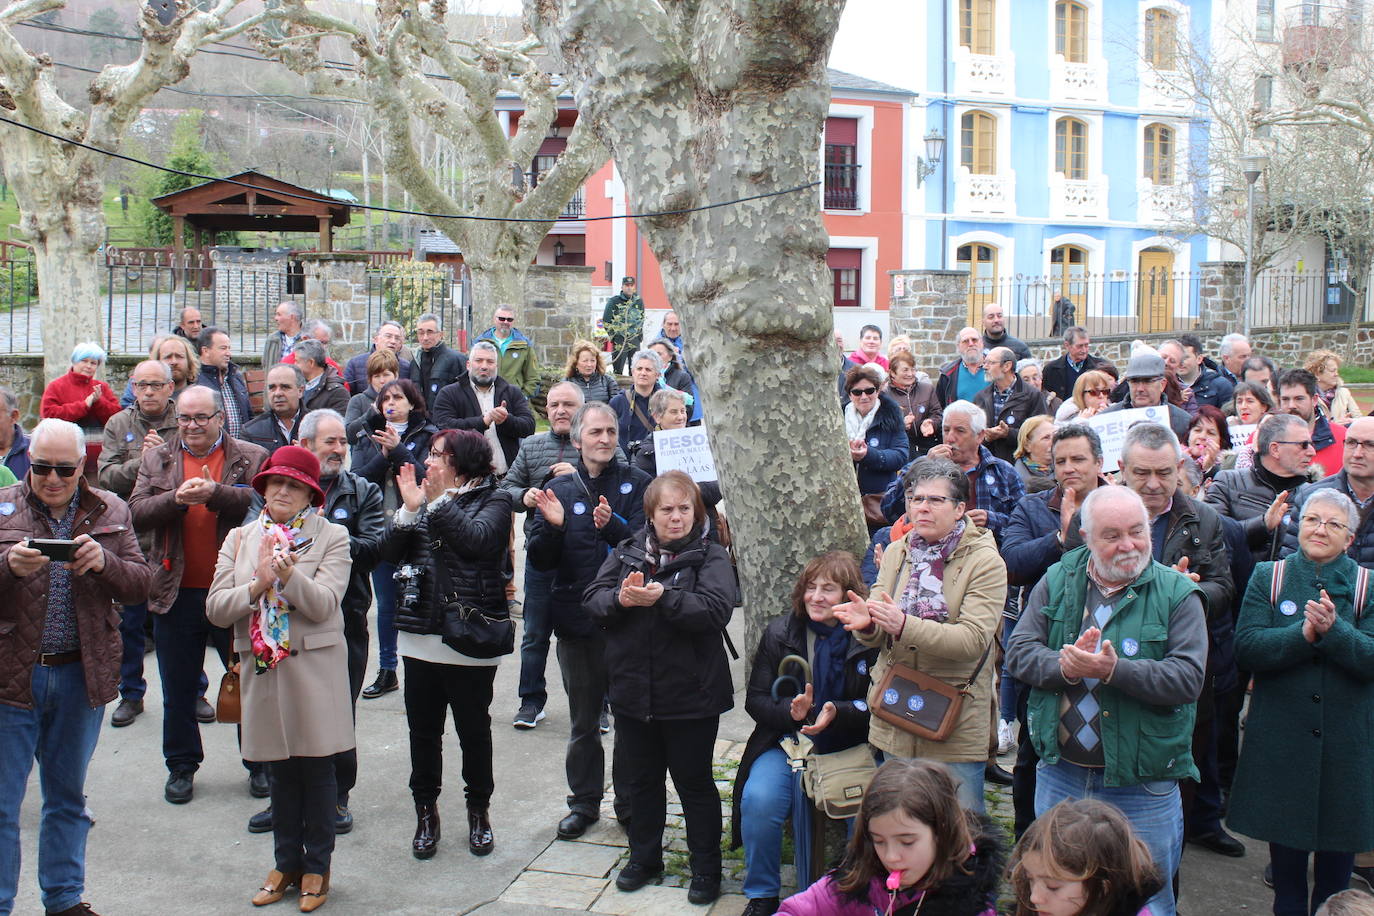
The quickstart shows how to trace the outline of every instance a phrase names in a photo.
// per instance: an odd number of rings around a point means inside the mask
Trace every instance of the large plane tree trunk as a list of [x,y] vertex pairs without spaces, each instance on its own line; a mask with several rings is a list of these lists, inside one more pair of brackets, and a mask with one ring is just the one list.
[[735,538],[747,611],[746,636],[751,650],[766,618],[787,609],[791,587],[808,558],[836,547],[862,554],[867,541],[837,401],[830,281],[825,259],[829,241],[819,212],[818,151],[829,96],[825,65],[843,0],[759,0],[744,4],[719,0],[663,4],[648,0],[525,0],[526,22],[559,59],[576,90],[581,113],[613,153],[634,212],[676,211],[804,186],[805,190],[703,210],[638,221],[661,266],[668,297],[683,321]]

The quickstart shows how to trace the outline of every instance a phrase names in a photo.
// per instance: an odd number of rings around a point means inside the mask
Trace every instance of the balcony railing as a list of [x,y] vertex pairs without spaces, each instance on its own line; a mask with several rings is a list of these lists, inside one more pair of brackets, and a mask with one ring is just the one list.
[[853,210],[859,209],[858,192],[859,174],[860,164],[826,163],[824,169],[824,209]]

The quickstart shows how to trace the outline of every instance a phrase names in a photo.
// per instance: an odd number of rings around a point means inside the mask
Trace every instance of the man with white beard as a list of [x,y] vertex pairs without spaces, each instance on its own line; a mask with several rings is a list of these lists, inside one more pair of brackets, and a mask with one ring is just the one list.
[[1007,668],[1014,677],[1032,686],[1027,715],[1033,744],[1042,761],[1037,780],[1035,806],[1037,817],[1061,800],[1094,797],[1120,808],[1151,852],[1164,885],[1149,902],[1150,913],[1173,916],[1176,907],[1170,883],[1181,857],[1184,835],[1178,780],[1199,778],[1191,753],[1195,704],[1203,685],[1207,653],[1207,633],[1200,590],[1190,577],[1152,559],[1150,514],[1140,496],[1128,487],[1096,487],[1083,504],[1080,524],[1085,546],[1067,552],[1034,589],[1007,646]]

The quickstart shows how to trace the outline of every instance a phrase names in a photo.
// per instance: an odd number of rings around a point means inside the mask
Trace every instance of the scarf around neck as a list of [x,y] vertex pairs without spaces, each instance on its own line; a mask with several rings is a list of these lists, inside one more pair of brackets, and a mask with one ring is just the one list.
[[[249,628],[255,672],[259,674],[276,666],[290,654],[290,624],[289,603],[284,594],[284,583],[275,578],[260,598],[251,616]],[[273,521],[266,508],[261,511],[258,522],[263,531],[263,537],[273,540],[273,557],[289,552],[304,522],[314,511],[314,506],[307,506],[284,524]]]
[[880,404],[875,404],[872,410],[865,416],[859,414],[852,400],[845,408],[844,414],[847,438],[851,440],[863,438],[868,430],[875,420],[879,412]]
[[908,562],[910,566],[910,575],[899,604],[904,614],[943,623],[948,621],[949,609],[945,599],[943,583],[945,564],[962,537],[967,525],[966,519],[960,519],[947,537],[929,544],[913,529],[908,542]]

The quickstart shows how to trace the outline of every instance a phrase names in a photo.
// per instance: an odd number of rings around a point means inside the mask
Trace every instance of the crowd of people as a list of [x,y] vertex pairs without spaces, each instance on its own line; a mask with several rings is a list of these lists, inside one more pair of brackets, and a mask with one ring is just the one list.
[[[264,349],[262,408],[256,415],[228,333],[188,308],[133,369],[122,401],[100,376],[106,353],[83,343],[42,398],[40,423],[26,434],[13,393],[0,388],[0,580],[10,611],[0,616],[0,844],[0,916],[12,911],[19,880],[18,814],[34,760],[42,773],[38,881],[47,913],[84,914],[85,772],[104,722],[126,729],[143,714],[148,629],[161,683],[166,802],[192,803],[204,722],[235,721],[250,794],[268,801],[246,829],[274,835],[273,861],[251,903],[265,907],[293,894],[304,913],[328,902],[335,837],[351,831],[358,767],[355,704],[402,690],[416,821],[410,853],[422,861],[440,853],[445,722],[452,717],[459,744],[469,853],[483,857],[495,849],[492,708],[499,660],[518,651],[520,676],[511,725],[529,731],[544,721],[551,643],[568,702],[567,813],[552,826],[560,839],[579,838],[601,817],[610,730],[612,808],[630,847],[615,886],[631,893],[661,876],[670,776],[685,820],[692,904],[720,896],[723,820],[712,768],[720,717],[734,706],[727,631],[739,594],[721,488],[661,465],[653,435],[704,421],[677,314],[643,347],[642,304],[629,277],[606,307],[613,366],[595,342],[577,340],[555,380],[545,378],[510,306],[463,353],[450,347],[439,315],[378,325],[370,349],[339,366],[329,355],[331,327],[283,301]],[[1355,875],[1374,888],[1374,737],[1358,709],[1374,698],[1374,630],[1367,569],[1374,565],[1374,418],[1362,416],[1327,349],[1284,371],[1231,333],[1213,356],[1194,335],[1134,348],[1122,369],[1094,354],[1085,328],[1065,327],[1062,356],[1040,362],[992,304],[928,377],[907,340],[865,325],[855,350],[836,354],[841,420],[871,541],[866,557],[833,550],[808,562],[754,650],[744,708],[755,724],[736,775],[730,841],[744,850],[747,915],[856,913],[994,914],[1004,888],[1021,914],[1172,916],[1185,842],[1231,857],[1247,851],[1228,829],[1267,843],[1276,915],[1360,911],[1346,888]],[[837,804],[851,820],[844,858],[829,868],[805,855],[823,782],[799,775],[798,759],[819,773],[842,761],[861,781]],[[1093,418],[1133,408],[1157,408],[1128,429],[1111,466]],[[987,783],[1011,786],[1014,838],[983,813]],[[782,900],[784,825],[791,820],[802,892]],[[210,644],[227,673],[215,705],[203,656]],[[525,565],[515,568],[515,514],[523,514]],[[377,664],[367,683],[374,603]]]

